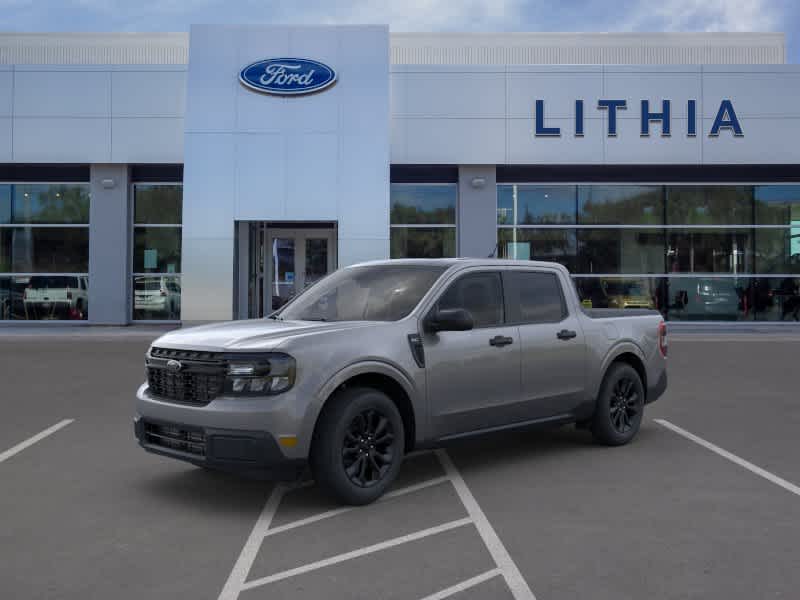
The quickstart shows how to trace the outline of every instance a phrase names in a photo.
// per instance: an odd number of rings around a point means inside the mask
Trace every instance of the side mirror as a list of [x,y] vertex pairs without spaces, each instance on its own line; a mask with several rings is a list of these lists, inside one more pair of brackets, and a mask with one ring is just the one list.
[[431,315],[426,321],[426,329],[431,332],[446,331],[464,331],[473,329],[474,325],[474,321],[471,314],[467,310],[458,308],[448,309],[439,310]]

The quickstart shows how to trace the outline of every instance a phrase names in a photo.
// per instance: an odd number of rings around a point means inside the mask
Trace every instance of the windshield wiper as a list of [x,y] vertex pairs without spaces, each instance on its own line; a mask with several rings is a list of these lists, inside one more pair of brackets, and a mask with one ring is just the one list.
[[326,322],[329,320],[323,317],[314,317],[312,318],[303,318],[299,320],[302,320],[307,321],[322,322]]

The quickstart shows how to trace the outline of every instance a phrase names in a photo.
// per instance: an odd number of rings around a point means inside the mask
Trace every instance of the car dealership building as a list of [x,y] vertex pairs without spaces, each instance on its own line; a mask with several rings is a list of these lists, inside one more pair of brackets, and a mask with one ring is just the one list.
[[785,64],[784,34],[396,34],[384,26],[194,26],[188,34],[0,34],[0,320],[120,324],[144,321],[200,321],[263,316],[332,269],[366,260],[401,257],[492,256],[559,261],[569,268],[587,307],[654,307],[672,321],[790,322],[800,317],[800,66]]

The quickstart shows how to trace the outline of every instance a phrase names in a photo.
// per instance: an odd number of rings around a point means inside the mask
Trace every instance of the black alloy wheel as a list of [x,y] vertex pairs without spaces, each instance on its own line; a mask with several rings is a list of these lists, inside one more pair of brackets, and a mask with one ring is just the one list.
[[345,434],[342,449],[342,461],[345,472],[350,481],[360,487],[369,487],[379,483],[389,470],[396,457],[394,445],[395,435],[392,425],[387,416],[376,409],[371,408],[358,413],[352,420]]
[[633,421],[641,409],[641,399],[637,391],[635,382],[630,377],[622,377],[616,381],[613,390],[613,395],[610,401],[610,415],[612,424],[616,431],[621,434],[627,433],[633,426]]
[[396,404],[383,391],[366,387],[352,387],[339,390],[326,402],[316,426],[309,458],[312,472],[317,483],[322,489],[340,502],[355,505],[367,504],[376,500],[387,490],[399,473],[405,453],[405,433],[404,422]]
[[639,373],[630,364],[618,362],[610,366],[600,387],[590,427],[595,440],[603,445],[617,446],[627,444],[637,435],[643,418],[645,395],[644,387]]

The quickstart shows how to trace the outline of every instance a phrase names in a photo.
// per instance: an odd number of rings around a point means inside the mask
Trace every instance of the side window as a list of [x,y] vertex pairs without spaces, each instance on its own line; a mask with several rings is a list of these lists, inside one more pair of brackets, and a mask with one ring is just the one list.
[[485,272],[466,275],[451,284],[439,300],[438,306],[440,310],[445,309],[462,308],[470,312],[474,320],[476,328],[496,326],[503,324],[503,306],[501,282],[499,274],[495,272]]
[[504,279],[507,283],[507,290],[510,322],[519,323],[550,323],[562,321],[567,312],[560,284],[556,275],[552,273],[525,271],[508,271],[503,274]]

